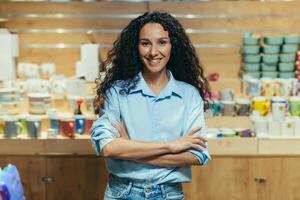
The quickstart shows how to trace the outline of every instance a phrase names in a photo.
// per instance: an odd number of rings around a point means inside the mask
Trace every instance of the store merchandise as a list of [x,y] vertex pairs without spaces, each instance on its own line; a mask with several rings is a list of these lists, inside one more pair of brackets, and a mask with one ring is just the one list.
[[284,121],[286,113],[289,111],[289,105],[288,101],[287,101],[282,97],[273,97],[271,100],[271,107],[272,117],[274,121]]
[[243,44],[241,49],[242,67],[243,75],[247,75],[256,78],[291,78],[295,77],[295,72],[296,52],[298,51],[300,39],[300,35],[273,35],[273,34],[262,36],[255,35],[249,32],[245,32],[243,39]]
[[42,126],[41,122],[41,118],[37,117],[28,117],[27,120],[27,127],[28,133],[27,133],[29,138],[36,138],[41,137],[41,133],[42,129],[41,131]]
[[281,121],[277,121],[273,120],[272,116],[260,117],[262,116],[257,116],[251,115],[252,121],[252,128],[254,131],[257,137],[265,137],[270,138],[275,137],[273,138],[280,137],[291,137],[300,136],[300,117],[285,117],[285,119]]
[[46,79],[50,79],[50,77],[55,75],[56,73],[56,67],[55,63],[42,63],[41,66],[41,74],[42,78]]
[[224,89],[219,92],[219,94],[220,100],[225,101],[231,101],[233,100],[235,95],[235,91],[233,89],[227,88],[228,89]]
[[207,138],[224,138],[231,137],[229,138],[236,137],[253,137],[256,135],[250,129],[246,128],[208,128],[207,131]]
[[239,116],[249,116],[250,112],[251,103],[250,100],[241,98],[239,99],[234,100],[236,101],[236,114]]
[[300,97],[298,96],[293,96],[289,98],[290,102],[290,112],[292,116],[300,116]]
[[78,134],[84,134],[85,132],[85,117],[82,115],[75,115],[75,132]]
[[[80,64],[79,64],[75,67],[80,69],[76,69],[77,72],[84,72],[85,78],[88,81],[94,81],[99,73],[100,62],[99,61],[99,45],[97,44],[82,44],[80,48]],[[75,74],[78,76],[83,75],[81,74]]]
[[22,183],[20,177],[19,173],[15,165],[10,164],[3,168],[2,171],[0,167],[0,199],[5,200],[25,200]]
[[259,112],[261,116],[264,116],[268,114],[270,106],[270,102],[269,101],[266,97],[262,96],[256,96],[258,97],[253,97],[252,102],[252,109]]
[[59,123],[60,121],[60,126],[59,124],[60,130],[60,134],[65,137],[74,138],[75,136],[75,119],[71,116],[63,116],[65,117],[61,117]]
[[235,116],[236,114],[236,105],[235,101],[228,100],[226,101],[221,101],[222,105],[223,105],[223,109],[222,112],[224,116]]
[[50,107],[51,109],[51,95],[48,93],[29,93],[28,95],[29,113],[34,114],[46,114],[46,112]]
[[7,138],[16,138],[17,136],[18,135],[22,133],[22,124],[19,122],[17,117],[9,116],[5,116],[3,117],[4,125],[4,137]]

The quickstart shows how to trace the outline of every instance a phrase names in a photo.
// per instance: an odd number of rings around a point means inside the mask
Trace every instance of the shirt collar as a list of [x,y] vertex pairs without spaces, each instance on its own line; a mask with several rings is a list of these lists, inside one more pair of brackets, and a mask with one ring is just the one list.
[[[183,92],[181,88],[179,86],[177,82],[173,76],[171,71],[167,70],[167,73],[169,77],[169,80],[167,84],[163,90],[161,92],[159,96],[161,98],[173,95],[178,96],[181,98],[182,98],[183,94]],[[151,91],[147,84],[142,75],[142,72],[139,72],[137,76],[138,76],[139,80],[136,86],[136,88],[131,90],[129,94],[135,93],[140,91],[145,95],[155,97],[154,93]]]

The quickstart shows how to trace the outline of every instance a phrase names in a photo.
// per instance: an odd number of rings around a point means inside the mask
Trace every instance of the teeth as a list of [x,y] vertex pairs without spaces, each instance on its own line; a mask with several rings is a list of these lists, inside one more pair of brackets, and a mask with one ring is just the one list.
[[149,59],[148,62],[149,60],[150,64],[158,64],[160,61],[160,59]]

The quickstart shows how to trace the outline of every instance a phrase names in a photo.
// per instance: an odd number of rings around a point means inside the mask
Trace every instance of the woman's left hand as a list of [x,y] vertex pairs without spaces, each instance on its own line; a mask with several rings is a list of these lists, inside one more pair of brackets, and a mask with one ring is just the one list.
[[113,125],[118,131],[120,135],[120,138],[127,139],[129,139],[126,129],[125,124],[123,123],[116,123],[118,124],[113,124]]

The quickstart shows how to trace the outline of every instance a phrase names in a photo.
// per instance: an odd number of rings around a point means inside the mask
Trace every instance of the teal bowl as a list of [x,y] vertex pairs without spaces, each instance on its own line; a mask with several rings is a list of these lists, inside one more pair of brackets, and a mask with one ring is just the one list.
[[263,53],[268,54],[278,54],[280,51],[280,46],[276,45],[264,45],[263,48]]
[[300,36],[298,35],[288,35],[284,37],[284,43],[287,44],[299,44],[300,42]]
[[268,45],[279,45],[283,44],[283,39],[282,37],[274,36],[266,36],[264,39],[264,43]]
[[295,73],[293,72],[280,72],[279,75],[280,78],[295,78]]
[[279,55],[277,54],[264,54],[263,53],[262,58],[263,63],[270,64],[278,63],[279,59]]
[[250,55],[246,54],[247,55],[243,55],[243,61],[247,63],[259,63],[261,60],[261,56],[258,54],[254,55]]
[[291,53],[287,54],[280,54],[280,62],[283,63],[291,62],[295,62],[296,58],[295,53]]
[[261,77],[264,78],[277,78],[278,76],[278,72],[274,72],[273,70],[273,72],[265,71],[263,73],[262,71]]
[[258,63],[243,63],[242,66],[243,66],[243,70],[248,71],[259,71],[260,69],[260,64]]
[[293,62],[289,62],[291,63],[279,63],[279,71],[284,72],[289,71],[293,71],[295,68],[295,63]]
[[277,64],[276,63],[274,64],[268,64],[262,63],[261,66],[262,71],[276,71],[277,69]]
[[244,47],[243,45],[242,52],[245,54],[259,54],[260,52],[260,46],[250,45],[245,45]]
[[243,37],[243,44],[246,45],[258,45],[260,42],[260,38],[259,37],[251,36],[245,36],[247,37]]
[[261,77],[261,73],[258,71],[245,71],[244,70],[243,75],[247,75],[252,77],[255,78],[260,78]]
[[282,52],[285,53],[296,53],[298,50],[298,45],[292,44],[286,44],[282,46]]

